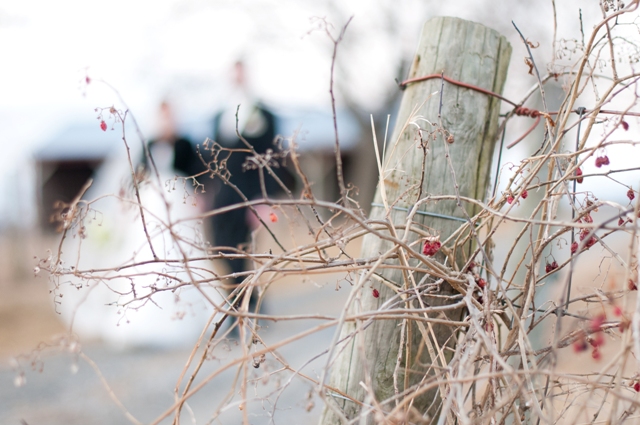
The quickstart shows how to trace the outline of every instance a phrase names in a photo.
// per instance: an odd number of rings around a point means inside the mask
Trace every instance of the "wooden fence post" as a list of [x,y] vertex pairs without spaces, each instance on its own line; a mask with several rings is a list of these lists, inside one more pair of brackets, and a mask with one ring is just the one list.
[[[492,96],[445,82],[441,93],[442,79],[435,78],[408,85],[404,93],[393,135],[386,149],[384,183],[379,183],[370,218],[378,220],[388,220],[397,227],[397,237],[402,239],[408,213],[418,200],[430,196],[456,194],[455,184],[460,196],[484,200],[489,186],[490,166],[497,134],[500,101]],[[454,347],[457,328],[450,325],[393,319],[349,322],[341,328],[341,338],[356,333],[337,346],[331,364],[330,386],[366,405],[360,405],[328,390],[321,425],[338,424],[341,416],[350,419],[360,418],[360,424],[379,423],[374,410],[381,409],[387,415],[407,397],[413,398],[411,411],[434,418],[440,410],[442,403],[438,385],[414,398],[403,394],[404,390],[443,373],[453,350],[436,351],[443,346]],[[503,91],[511,49],[505,38],[495,31],[479,24],[449,17],[439,17],[430,20],[424,25],[418,49],[410,71],[409,79],[432,74],[439,74],[498,93]],[[411,289],[426,276],[392,268],[380,268],[376,273],[379,277],[353,289],[361,291],[349,307],[349,315],[379,310],[390,298],[396,297],[396,308],[419,308],[421,304],[406,291],[403,298],[380,281],[391,282],[397,289]],[[415,214],[412,226],[439,235],[442,242],[465,223],[436,215],[464,218],[465,214],[453,199],[422,203],[419,210],[437,215]],[[392,249],[394,244],[368,233],[363,242],[361,258],[370,258]],[[440,284],[436,293],[421,294],[424,305],[435,306],[454,302],[446,297],[459,294],[445,282]],[[469,255],[471,243],[457,244],[453,255],[459,268]],[[445,313],[447,319],[460,320],[464,311],[460,309]],[[407,239],[410,244],[422,238],[417,232],[410,232]],[[470,217],[479,211],[471,205],[462,203]],[[384,264],[401,264],[399,247],[396,257]],[[442,313],[429,313],[429,317],[444,317]],[[440,252],[435,259],[443,263],[444,255]],[[413,249],[421,252],[421,243],[415,243]],[[419,264],[414,258],[407,262],[414,267]],[[373,297],[372,287],[379,291],[379,297]],[[445,245],[442,252],[454,246],[453,242]],[[423,150],[420,140],[429,142]],[[450,134],[454,143],[446,143]],[[448,149],[451,165],[446,155]]]

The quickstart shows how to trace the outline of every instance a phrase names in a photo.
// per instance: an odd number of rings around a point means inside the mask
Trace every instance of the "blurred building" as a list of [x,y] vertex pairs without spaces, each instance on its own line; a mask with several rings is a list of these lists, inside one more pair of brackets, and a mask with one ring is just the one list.
[[[96,172],[109,156],[122,147],[120,135],[116,135],[117,130],[101,131],[97,122],[71,124],[37,147],[33,154],[36,175],[35,190],[39,227],[47,231],[55,231],[56,225],[50,221],[55,211],[54,206],[58,201],[69,203],[77,195],[88,179],[94,177]],[[312,108],[291,108],[279,108],[274,110],[277,117],[277,133],[286,138],[294,137],[304,170],[313,185],[314,192],[317,197],[324,200],[334,200],[338,198],[335,166],[333,118],[330,112]],[[340,134],[341,149],[346,169],[350,162],[355,162],[355,150],[361,136],[357,120],[344,109],[338,112],[338,127]],[[197,122],[185,122],[180,126],[182,131],[189,136],[194,143],[201,144],[207,136],[205,129],[211,131],[212,123],[202,119]],[[132,139],[130,143],[137,153],[140,141],[134,139],[133,128],[126,131]],[[136,162],[139,158],[132,153],[132,159]]]
[[67,204],[74,199],[85,184],[93,175],[116,146],[113,131],[101,131],[97,122],[92,124],[75,124],[58,133],[48,140],[34,152],[34,159],[36,171],[36,194],[39,225],[42,229],[51,231],[55,230],[55,223],[50,221],[54,213],[54,206],[59,200]]
[[[340,197],[336,176],[335,145],[335,137],[333,116],[329,110],[296,108],[289,108],[275,110],[278,120],[278,134],[295,141],[303,170],[312,184],[314,195],[320,200],[335,201]],[[362,135],[357,120],[349,110],[342,109],[337,111],[337,123],[345,178],[348,184],[349,170],[355,163],[358,157],[357,149]]]

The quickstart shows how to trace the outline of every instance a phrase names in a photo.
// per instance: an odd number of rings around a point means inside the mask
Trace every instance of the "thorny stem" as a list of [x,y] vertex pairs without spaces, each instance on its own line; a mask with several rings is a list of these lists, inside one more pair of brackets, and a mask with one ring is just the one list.
[[334,92],[334,71],[336,60],[338,47],[344,36],[347,28],[354,16],[351,16],[341,30],[338,37],[334,38],[329,31],[328,27],[325,28],[327,34],[333,43],[333,50],[331,62],[329,91],[331,100],[332,114],[335,137],[335,144],[334,149],[336,165],[336,171],[338,183],[341,195],[342,202],[345,206],[349,206],[349,201],[344,179],[341,153],[337,120],[336,102]]
[[[159,187],[161,187],[160,177],[152,155],[150,153],[145,139],[134,115],[130,111],[123,99],[118,90],[106,81],[101,82],[111,89],[116,95],[125,108],[125,112],[122,116],[119,111],[112,107],[112,112],[119,116],[122,129],[122,139],[125,146],[133,183],[136,199],[137,199],[143,228],[150,250],[154,259],[159,259],[156,254],[148,231],[144,213],[144,209],[140,198],[139,185],[135,168],[130,153],[130,148],[127,142],[125,130],[125,121],[127,116],[130,116],[143,148],[146,157],[152,165]],[[166,208],[168,208],[166,197],[162,196]]]

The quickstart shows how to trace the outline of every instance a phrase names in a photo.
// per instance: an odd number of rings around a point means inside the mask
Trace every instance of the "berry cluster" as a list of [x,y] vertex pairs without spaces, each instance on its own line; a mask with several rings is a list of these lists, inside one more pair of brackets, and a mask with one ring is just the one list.
[[[513,203],[515,199],[513,195],[513,194],[510,193],[507,197],[507,202],[508,204],[512,204]],[[526,199],[528,196],[528,192],[525,188],[521,193],[520,196],[522,199]]]
[[545,270],[546,273],[549,273],[555,270],[559,267],[557,262],[555,260],[551,263],[546,263]]
[[[582,243],[592,231],[589,229],[585,228],[580,230],[579,235],[579,239]],[[587,213],[577,221],[580,223],[593,223],[593,219],[590,213]],[[595,237],[591,236],[586,242],[584,249],[588,249],[594,245],[597,241]],[[576,253],[579,247],[579,243],[576,241],[574,241],[571,246],[571,253],[574,254]]]
[[599,348],[605,344],[605,339],[602,327],[606,319],[606,315],[603,313],[590,320],[587,332],[581,331],[573,344],[573,348],[576,353],[585,351],[589,348],[589,344],[593,349],[591,355],[594,360],[600,360],[602,356]]
[[596,157],[595,162],[595,166],[598,168],[602,167],[604,165],[609,165],[610,163],[609,159],[607,155],[603,155],[605,156],[600,156]]
[[[595,237],[591,236],[587,241],[585,247],[582,249],[587,249],[594,245],[596,241]],[[580,241],[583,241],[590,232],[588,229],[583,229],[580,231],[579,238],[580,236]],[[574,241],[571,246],[571,253],[574,254],[576,253],[579,247],[579,243],[576,241]]]
[[[582,241],[592,232],[588,229],[582,229],[579,235],[580,241]],[[595,236],[591,236],[587,241],[586,243],[586,247],[587,249],[594,245],[596,242]]]

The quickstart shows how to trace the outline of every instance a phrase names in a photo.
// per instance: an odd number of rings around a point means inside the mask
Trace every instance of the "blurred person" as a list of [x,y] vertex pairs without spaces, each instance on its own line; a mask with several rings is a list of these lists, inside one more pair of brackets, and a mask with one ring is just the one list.
[[[76,263],[77,269],[105,269],[105,279],[99,278],[88,280],[81,276],[73,276],[55,288],[54,295],[63,319],[81,338],[100,339],[113,346],[121,348],[142,346],[164,348],[192,346],[213,313],[221,316],[214,307],[224,303],[216,285],[175,285],[180,282],[190,282],[195,276],[185,268],[183,254],[190,258],[202,258],[201,236],[204,231],[196,218],[203,211],[202,203],[185,202],[186,197],[192,199],[196,196],[191,185],[185,185],[184,190],[169,190],[165,184],[176,176],[188,176],[205,168],[188,139],[179,136],[169,102],[163,102],[159,109],[156,137],[148,144],[155,166],[146,183],[139,185],[139,196],[144,209],[151,213],[144,215],[149,237],[145,233],[136,197],[131,189],[131,172],[125,150],[115,150],[96,172],[94,185],[88,190],[85,199],[92,199],[91,208],[96,213],[85,220],[84,237],[69,238],[65,251],[83,253]],[[209,260],[190,261],[190,266],[205,270],[215,270],[215,264]],[[144,166],[149,159],[136,151]],[[155,255],[165,261],[153,261]],[[110,193],[118,196],[104,196]]]
[[[279,149],[274,143],[276,135],[276,117],[268,108],[254,97],[248,87],[244,63],[239,60],[233,64],[231,93],[227,98],[225,107],[214,116],[214,141],[226,149],[247,149],[247,145],[238,137],[238,133],[252,146],[256,153],[263,154],[270,150],[277,153]],[[252,211],[244,206],[212,217],[211,224],[213,242],[220,252],[235,253],[250,241],[251,228],[260,224]],[[263,197],[260,185],[259,168],[244,166],[253,153],[233,151],[228,157],[226,167],[230,174],[229,180],[249,201]],[[243,198],[235,188],[218,178],[214,182],[214,195],[213,208],[217,209],[243,203]],[[243,259],[233,259],[225,258],[224,261],[232,273],[240,273],[247,270],[247,261]],[[272,196],[279,192],[280,187],[276,181],[267,171],[263,171],[267,195]],[[292,178],[282,166],[271,168],[286,183],[290,183]],[[249,301],[249,310],[254,312],[257,298],[255,289]],[[242,283],[243,277],[234,277],[232,284]],[[266,206],[256,206],[259,212],[270,208]],[[220,158],[226,158],[223,153]]]
[[[158,113],[158,120],[157,124],[158,132],[155,138],[151,139],[148,144],[149,151],[158,168],[165,169],[171,168],[180,174],[186,176],[191,176],[202,172],[205,168],[202,162],[199,158],[193,145],[187,137],[179,134],[172,107],[168,101],[165,100],[161,102]],[[142,164],[147,168],[147,163],[148,159],[144,153]]]

